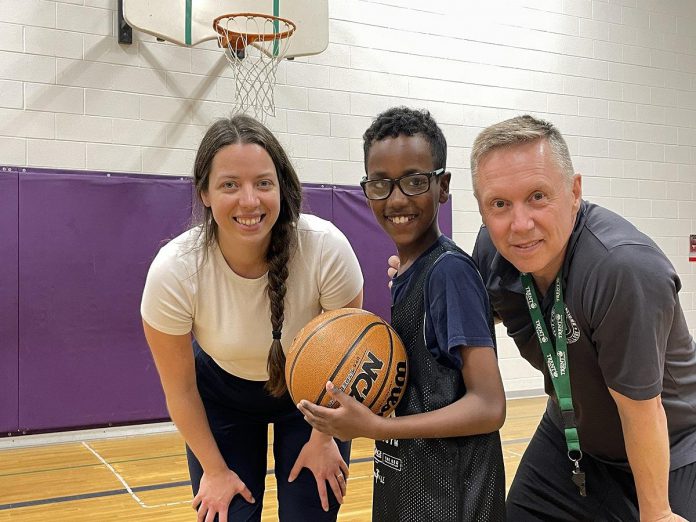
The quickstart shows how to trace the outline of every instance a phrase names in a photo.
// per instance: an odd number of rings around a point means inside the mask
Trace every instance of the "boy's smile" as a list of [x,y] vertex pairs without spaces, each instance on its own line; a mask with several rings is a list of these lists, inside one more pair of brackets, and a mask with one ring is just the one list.
[[[381,227],[386,231],[395,243],[401,259],[401,271],[405,269],[423,252],[436,241],[440,234],[437,219],[439,204],[448,200],[449,172],[431,178],[429,188],[425,193],[413,196],[406,196],[398,186],[394,186],[389,198],[381,200],[368,200],[369,205]],[[386,138],[375,142],[371,145],[366,164],[368,180],[385,179],[395,180],[407,174],[432,172],[436,167],[433,162],[430,144],[423,136],[417,134],[413,136],[401,135],[395,138]]]

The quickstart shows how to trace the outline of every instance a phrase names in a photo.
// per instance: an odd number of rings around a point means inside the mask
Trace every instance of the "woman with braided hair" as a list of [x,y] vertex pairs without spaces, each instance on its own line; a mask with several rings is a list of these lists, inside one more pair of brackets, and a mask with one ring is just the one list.
[[203,138],[195,160],[194,180],[202,211],[200,223],[162,247],[149,269],[141,306],[145,334],[157,366],[171,416],[185,440],[198,521],[260,520],[265,484],[268,423],[274,424],[274,452],[280,520],[335,520],[346,489],[350,446],[311,429],[290,399],[285,385],[283,345],[288,346],[299,329],[323,310],[361,306],[363,280],[358,262],[345,236],[329,222],[301,213],[301,185],[288,157],[274,135],[257,120],[239,115],[213,123]]

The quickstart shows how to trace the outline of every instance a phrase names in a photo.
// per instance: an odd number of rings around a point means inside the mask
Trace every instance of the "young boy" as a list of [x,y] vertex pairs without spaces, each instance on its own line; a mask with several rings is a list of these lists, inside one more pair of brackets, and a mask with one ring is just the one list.
[[505,398],[496,358],[489,304],[486,291],[473,260],[438,230],[438,206],[447,201],[451,174],[446,171],[446,140],[429,112],[397,107],[380,114],[363,136],[366,175],[361,184],[377,221],[394,241],[402,264],[392,286],[392,325],[406,344],[409,361],[408,387],[394,417],[384,418],[372,414],[369,409],[327,382],[327,388],[340,405],[337,409],[324,408],[302,401],[298,406],[309,423],[319,430],[345,440],[361,436],[375,439],[373,518],[374,522],[431,520],[444,521],[496,521],[504,519],[504,472],[499,433],[505,414]]

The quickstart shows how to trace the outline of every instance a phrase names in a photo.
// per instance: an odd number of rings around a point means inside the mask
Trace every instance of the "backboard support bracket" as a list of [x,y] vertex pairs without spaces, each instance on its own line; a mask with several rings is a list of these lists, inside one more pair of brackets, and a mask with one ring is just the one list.
[[132,44],[132,29],[130,25],[125,21],[123,14],[123,0],[118,0],[118,42],[122,44]]

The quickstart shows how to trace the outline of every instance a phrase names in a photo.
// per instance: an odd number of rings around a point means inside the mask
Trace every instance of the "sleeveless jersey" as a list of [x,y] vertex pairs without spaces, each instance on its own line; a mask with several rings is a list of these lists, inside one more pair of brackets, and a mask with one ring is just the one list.
[[[499,432],[463,437],[376,441],[374,460],[374,487],[372,517],[374,522],[463,521],[479,522],[504,520],[504,472]],[[438,258],[446,251],[455,250],[469,257],[452,243],[444,242],[425,255],[422,270],[414,274],[405,295],[392,309],[392,325],[404,342],[407,352],[409,369],[407,389],[396,410],[398,416],[420,413],[439,409],[456,401],[466,393],[461,372],[438,363],[425,345],[424,328],[425,308],[424,297],[425,285]]]

